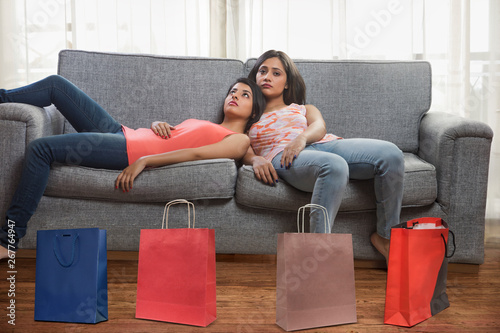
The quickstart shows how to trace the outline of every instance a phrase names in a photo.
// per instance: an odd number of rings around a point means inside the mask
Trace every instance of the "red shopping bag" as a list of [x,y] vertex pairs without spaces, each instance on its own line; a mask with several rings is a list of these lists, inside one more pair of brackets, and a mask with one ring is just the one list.
[[446,292],[447,266],[447,259],[454,255],[447,256],[447,248],[449,228],[445,221],[439,218],[426,217],[408,221],[408,222],[394,226],[391,230],[391,234],[385,308],[384,323],[400,326],[411,327],[425,320],[450,306]]
[[[194,204],[185,200],[175,200],[166,204],[163,220],[168,228],[168,212],[171,205],[179,203],[188,203],[188,228],[177,229],[163,229],[163,222],[162,229],[141,229],[139,256],[136,308],[136,318],[146,319],[199,326],[206,327],[216,319],[216,284],[215,261],[215,234],[213,229],[194,229]],[[193,228],[190,227],[190,207],[193,212]]]
[[[278,234],[277,265],[276,324],[287,331],[336,325],[357,322],[355,291],[352,234],[335,234],[305,233],[302,225],[302,233],[290,233]],[[304,213],[305,207],[316,207],[322,209],[325,215],[325,223],[328,223],[328,214],[322,206],[310,204],[299,208],[298,216],[298,225],[300,218],[300,212]]]

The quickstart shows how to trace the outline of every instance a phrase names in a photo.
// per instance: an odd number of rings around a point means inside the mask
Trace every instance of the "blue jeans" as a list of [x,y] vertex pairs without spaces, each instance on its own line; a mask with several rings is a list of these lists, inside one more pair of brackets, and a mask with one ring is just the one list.
[[300,190],[312,193],[311,203],[323,206],[328,210],[330,224],[325,231],[323,215],[320,210],[312,209],[310,216],[310,231],[318,233],[331,232],[333,221],[339,209],[345,189],[349,179],[361,180],[374,179],[374,189],[376,200],[377,222],[377,232],[382,238],[390,239],[390,228],[399,223],[403,190],[404,164],[403,154],[398,147],[389,142],[371,139],[343,139],[308,145],[296,158],[289,169],[280,166],[282,152],[273,158],[272,163],[279,176],[291,185]]
[[52,162],[98,168],[120,170],[128,166],[126,143],[121,124],[117,122],[100,106],[82,91],[67,80],[59,76],[50,76],[42,80],[21,88],[10,90],[0,89],[0,103],[11,102],[23,103],[43,107],[53,104],[79,133],[65,134],[39,138],[33,141],[27,146],[21,178],[6,214],[6,221],[11,220],[14,225],[14,242],[9,243],[7,223],[0,231],[0,245],[6,248],[10,244],[10,249],[17,249],[19,239],[26,234],[27,223],[35,211],[47,185]]

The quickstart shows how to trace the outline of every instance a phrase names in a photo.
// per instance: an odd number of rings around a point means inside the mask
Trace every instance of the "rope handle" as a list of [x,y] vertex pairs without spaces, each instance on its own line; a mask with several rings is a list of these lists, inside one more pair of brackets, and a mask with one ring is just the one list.
[[441,236],[442,237],[445,247],[445,258],[449,258],[453,257],[454,254],[456,250],[455,236],[453,232],[452,231],[448,229],[450,234],[453,236],[453,242],[452,240],[453,247],[453,251],[451,255],[449,257],[448,254],[448,247],[444,236],[442,233]]
[[61,266],[65,267],[66,268],[71,266],[74,262],[75,254],[76,242],[79,237],[79,234],[76,234],[73,241],[71,259],[69,263],[64,263],[58,252],[59,251],[60,252],[57,245],[58,245],[58,240],[57,242],[58,237],[57,234],[54,238],[53,250],[57,260]]
[[[317,208],[322,210],[324,216],[325,230],[328,230],[328,226],[330,225],[328,213],[327,209],[323,206],[315,204],[306,204],[298,209],[297,216],[297,228],[299,233],[304,233],[305,217],[305,209],[308,208]],[[300,217],[300,213],[302,210],[302,232],[300,229],[300,221],[301,221]]]
[[195,228],[195,208],[193,203],[188,201],[184,199],[179,199],[168,202],[165,206],[162,221],[162,228],[163,230],[165,225],[165,229],[168,229],[168,218],[169,210],[172,205],[183,203],[187,204],[188,212],[188,228],[191,228],[191,209],[192,209],[193,217],[193,226],[192,228]]

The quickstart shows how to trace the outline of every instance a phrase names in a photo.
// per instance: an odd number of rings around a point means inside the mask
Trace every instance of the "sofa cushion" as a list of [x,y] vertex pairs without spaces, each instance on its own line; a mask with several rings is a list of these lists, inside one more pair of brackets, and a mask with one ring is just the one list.
[[[276,186],[272,187],[256,180],[252,167],[245,165],[239,169],[235,196],[238,203],[245,206],[278,210],[296,211],[301,206],[311,202],[311,193],[300,191],[281,180]],[[432,204],[437,199],[437,190],[436,171],[434,166],[424,161],[414,154],[404,153],[405,167],[403,202],[403,207],[418,207]],[[363,181],[351,180],[346,189],[340,208],[340,212],[375,210],[375,197],[373,189],[373,180]]]
[[207,199],[219,199],[232,198],[234,194],[237,171],[234,161],[230,159],[214,159],[188,162],[157,168],[146,169],[136,178],[133,189],[126,193],[114,188],[114,182],[121,171],[88,168],[77,166],[53,165],[50,173],[48,185],[44,195],[56,197],[103,200],[126,202],[164,203],[170,200],[183,198],[188,200]]
[[[421,61],[340,61],[294,60],[305,81],[307,90],[306,103],[315,105],[321,111],[327,125],[328,132],[346,138],[370,138],[384,140],[392,142],[405,152],[417,153],[420,123],[423,116],[430,107],[431,101],[431,68],[429,63]],[[256,60],[251,59],[246,62],[246,71],[249,72]]]

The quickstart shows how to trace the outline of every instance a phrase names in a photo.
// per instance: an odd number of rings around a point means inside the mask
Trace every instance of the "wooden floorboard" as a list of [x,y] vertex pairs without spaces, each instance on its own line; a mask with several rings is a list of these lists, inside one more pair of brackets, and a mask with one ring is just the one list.
[[[8,324],[7,307],[11,298],[8,294],[10,285],[7,280],[7,261],[0,262],[0,332],[181,332],[284,332],[275,322],[275,304],[276,264],[274,256],[217,255],[217,320],[205,328],[135,319],[135,306],[137,271],[137,254],[129,253],[110,252],[108,263],[108,292],[109,320],[95,325],[42,322],[34,321],[35,263],[34,253],[21,252],[16,260],[15,305],[15,326]],[[442,312],[410,329],[402,328],[383,324],[385,293],[386,271],[382,269],[356,267],[355,272],[358,323],[353,324],[307,330],[306,332],[494,332],[500,332],[500,243],[486,243],[485,263],[479,267],[476,274],[460,272],[449,272],[447,285],[450,307]]]

